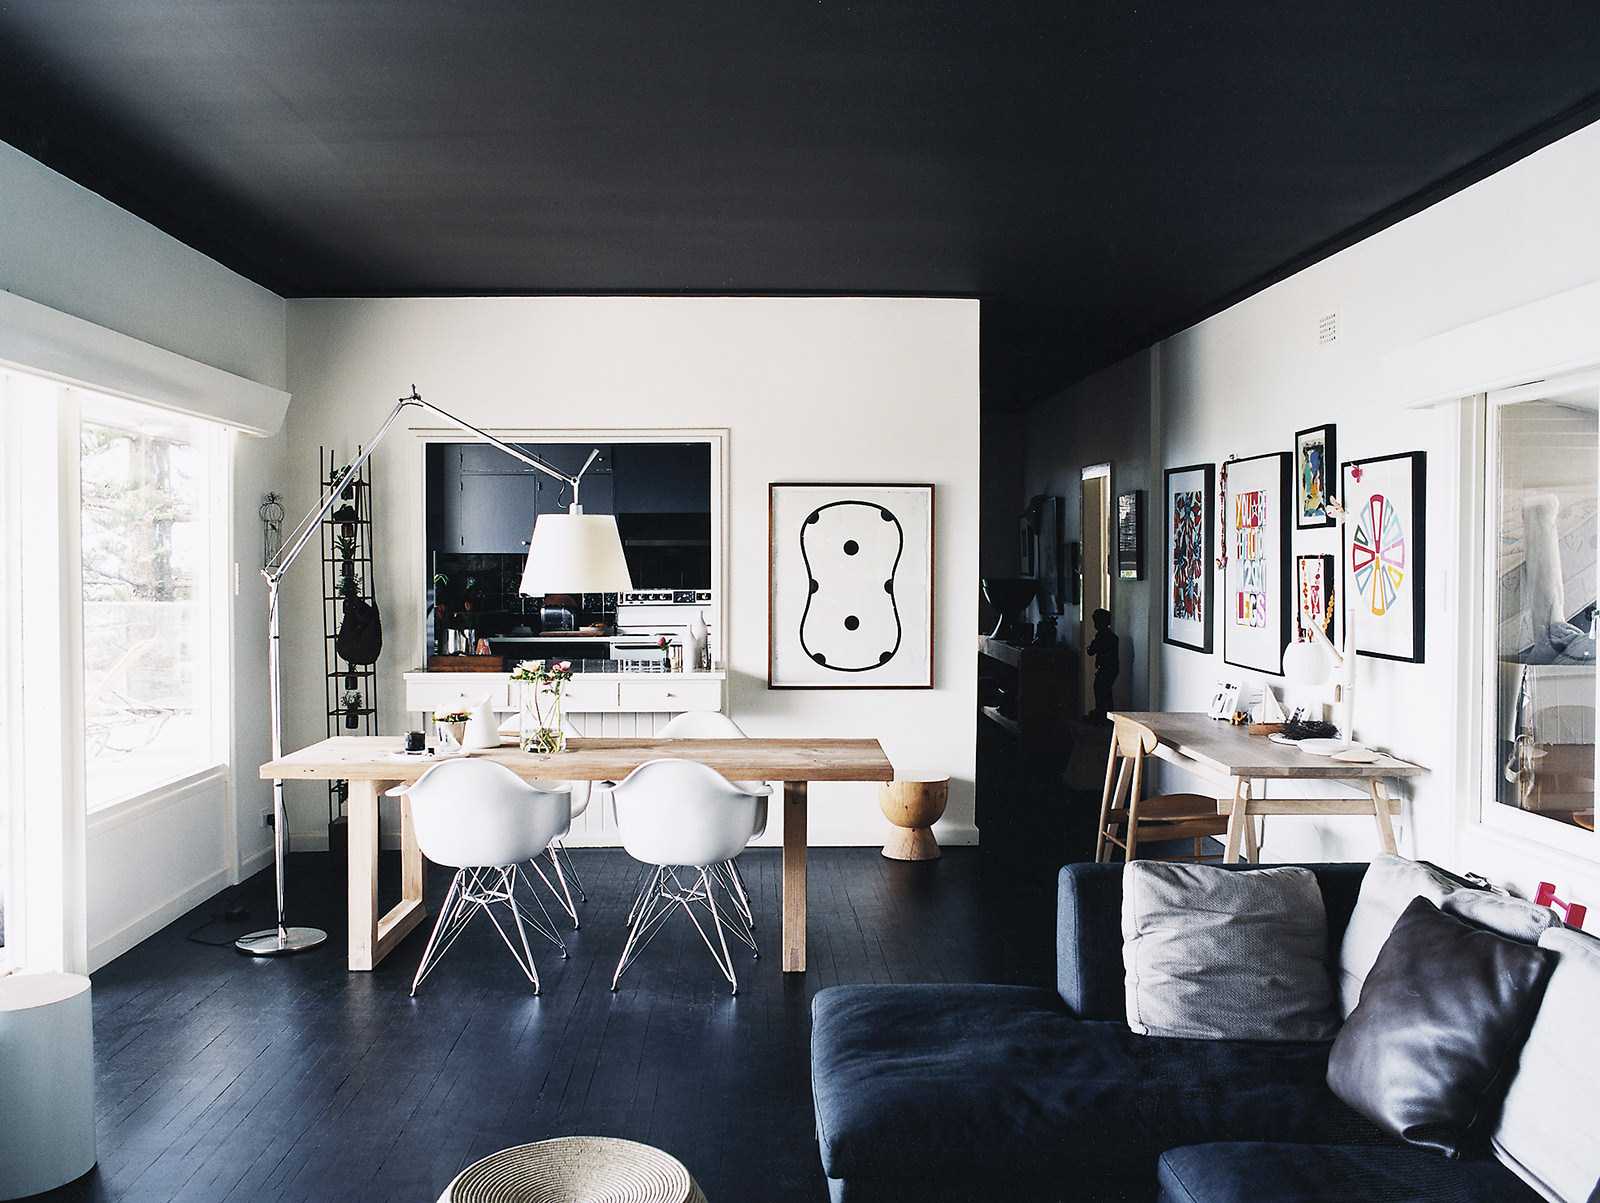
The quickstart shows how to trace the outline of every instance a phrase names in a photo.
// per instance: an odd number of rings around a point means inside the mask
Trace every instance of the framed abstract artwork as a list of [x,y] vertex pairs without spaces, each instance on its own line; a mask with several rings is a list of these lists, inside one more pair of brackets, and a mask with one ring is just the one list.
[[1228,664],[1268,674],[1281,675],[1284,649],[1291,638],[1291,512],[1296,503],[1291,455],[1285,451],[1229,462],[1226,466],[1226,494],[1223,500],[1226,562],[1224,574],[1223,657]]
[[1335,557],[1330,554],[1310,554],[1296,556],[1296,608],[1294,625],[1296,642],[1310,642],[1313,636],[1306,619],[1307,614],[1315,616],[1315,620],[1329,640],[1337,646],[1335,587]]
[[769,688],[931,688],[933,683],[934,485],[923,484],[774,483],[769,486]]
[[1295,524],[1298,529],[1323,528],[1334,525],[1335,520],[1326,509],[1331,487],[1331,473],[1338,462],[1336,448],[1336,427],[1332,423],[1296,432],[1294,448],[1296,489],[1296,511]]
[[1343,575],[1349,601],[1357,652],[1371,657],[1419,663],[1424,661],[1426,473],[1426,453],[1409,452],[1342,463],[1340,497],[1346,511]]
[[1215,468],[1210,464],[1168,469],[1164,472],[1165,590],[1164,643],[1209,654],[1212,650],[1214,526]]

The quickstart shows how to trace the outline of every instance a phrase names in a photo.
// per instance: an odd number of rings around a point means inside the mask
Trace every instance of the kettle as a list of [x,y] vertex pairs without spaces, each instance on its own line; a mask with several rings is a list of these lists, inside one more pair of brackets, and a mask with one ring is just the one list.
[[488,697],[486,696],[474,704],[463,709],[469,709],[470,717],[467,724],[462,745],[464,749],[480,750],[498,747],[500,743],[498,724],[490,707]]

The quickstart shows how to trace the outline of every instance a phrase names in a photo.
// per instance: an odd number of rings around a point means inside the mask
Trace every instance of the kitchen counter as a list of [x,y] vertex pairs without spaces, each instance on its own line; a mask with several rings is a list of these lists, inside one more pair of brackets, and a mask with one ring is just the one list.
[[[722,711],[725,670],[676,673],[629,671],[576,673],[563,692],[563,712],[569,715],[670,715],[690,711]],[[417,669],[404,674],[407,711],[438,712],[471,707],[487,699],[492,710],[504,713],[518,709],[520,694],[507,672],[454,672]],[[647,735],[659,724],[651,723]]]

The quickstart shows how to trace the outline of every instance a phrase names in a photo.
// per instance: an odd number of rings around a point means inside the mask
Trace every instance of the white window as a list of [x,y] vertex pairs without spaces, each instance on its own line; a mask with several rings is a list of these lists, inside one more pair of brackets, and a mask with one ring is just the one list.
[[1597,517],[1600,513],[1600,384],[1591,377],[1566,383],[1545,382],[1489,395],[1487,404],[1485,506],[1485,768],[1483,823],[1592,856],[1599,846],[1593,833],[1597,769],[1596,751],[1598,599],[1600,595],[1600,558],[1597,554]]
[[220,762],[214,694],[220,659],[214,614],[220,609],[214,474],[220,461],[218,432],[213,425],[118,399],[83,395],[80,406],[81,541],[86,803],[91,812],[180,778],[215,767]]
[[[20,492],[15,463],[23,440],[8,438],[0,444],[0,720],[4,720],[0,730],[0,975],[17,963],[18,906],[21,896],[21,747],[23,724],[15,720],[21,713],[20,658],[21,630],[20,601],[21,574],[20,521]],[[4,381],[0,378],[0,406],[4,401]],[[0,420],[10,416],[0,411]]]

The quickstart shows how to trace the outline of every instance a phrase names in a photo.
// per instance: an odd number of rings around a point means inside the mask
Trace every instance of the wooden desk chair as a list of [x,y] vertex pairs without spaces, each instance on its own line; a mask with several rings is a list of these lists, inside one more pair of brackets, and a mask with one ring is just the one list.
[[[1113,848],[1122,848],[1125,862],[1134,860],[1141,841],[1192,840],[1192,854],[1171,859],[1199,861],[1222,858],[1222,848],[1213,853],[1204,852],[1204,839],[1226,836],[1227,818],[1218,814],[1216,798],[1190,793],[1161,795],[1145,798],[1142,794],[1145,759],[1157,746],[1156,736],[1147,726],[1116,717],[1105,776],[1095,854],[1097,863],[1114,859]],[[1257,857],[1254,847],[1249,848],[1251,861]]]

